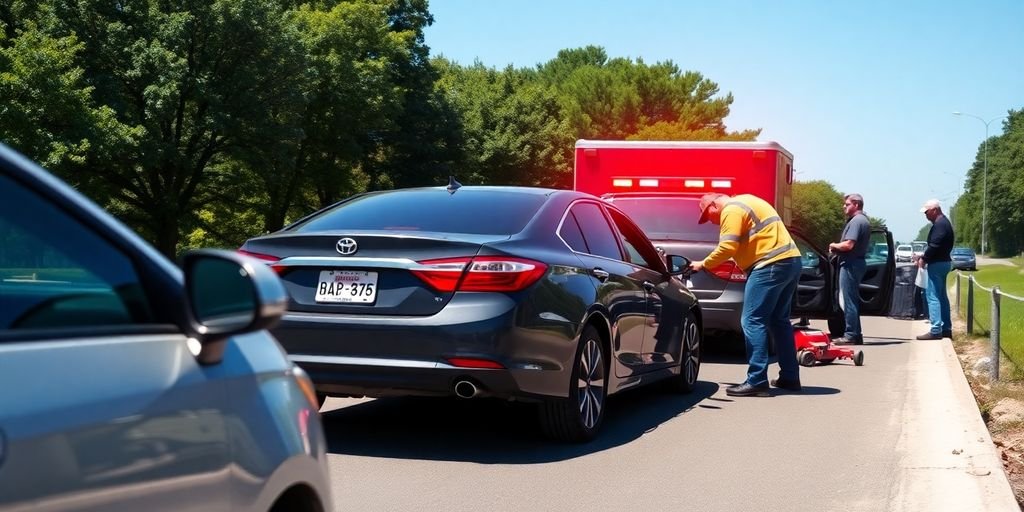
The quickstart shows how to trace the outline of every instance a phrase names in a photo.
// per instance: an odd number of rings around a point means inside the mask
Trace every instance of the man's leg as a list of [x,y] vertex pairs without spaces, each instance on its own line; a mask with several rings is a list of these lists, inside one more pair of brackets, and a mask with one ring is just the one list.
[[866,268],[865,262],[861,260],[853,260],[844,263],[840,270],[840,286],[843,296],[845,319],[845,328],[844,337],[848,340],[857,342],[862,341],[863,336],[859,311],[861,300],[859,287]]
[[[940,332],[944,332],[951,331],[952,325],[950,315],[950,307],[946,285],[947,277],[951,269],[951,262],[937,262],[929,265],[929,289],[935,291],[939,307],[939,315],[936,317],[941,321]],[[934,332],[934,319],[932,332]]]
[[926,269],[928,273],[928,286],[925,291],[925,295],[928,306],[928,315],[931,326],[930,333],[936,336],[940,336],[942,329],[941,304],[939,297],[939,293],[944,291],[944,283],[937,286],[932,279],[931,264]]
[[769,360],[768,353],[769,334],[767,327],[767,322],[772,306],[768,299],[770,292],[770,266],[754,270],[749,274],[745,286],[741,325],[744,333],[746,350],[748,362],[748,374],[745,382],[750,385],[762,387],[768,385],[767,368]]
[[[742,324],[746,340],[749,366],[746,383],[755,386],[768,386],[767,372],[768,358],[769,329],[777,305],[781,299],[782,291],[788,287],[792,271],[788,266],[775,263],[753,271],[749,274],[745,290]],[[795,347],[792,340],[792,332],[790,327],[788,350],[793,352],[792,357],[795,362]],[[782,358],[785,342],[778,340],[776,349]],[[793,289],[790,289],[789,299],[791,302]]]
[[799,366],[797,362],[794,335],[791,320],[791,308],[801,272],[801,265],[799,257],[777,263],[776,265],[780,275],[783,280],[780,285],[778,298],[770,322],[771,335],[774,340],[780,368],[780,379],[799,383]]

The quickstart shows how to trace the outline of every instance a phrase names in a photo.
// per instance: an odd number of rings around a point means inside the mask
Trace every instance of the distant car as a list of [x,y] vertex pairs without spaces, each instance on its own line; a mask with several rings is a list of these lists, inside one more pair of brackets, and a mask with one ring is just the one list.
[[[603,198],[629,215],[657,246],[668,252],[696,260],[704,259],[718,244],[720,227],[714,223],[698,224],[700,194],[647,192],[605,194]],[[797,229],[789,228],[801,255],[803,270],[792,312],[793,316],[829,320],[829,330],[840,335],[844,329],[837,291],[838,272],[834,260],[812,244]],[[742,335],[741,320],[747,274],[730,260],[715,268],[709,268],[690,277],[691,289],[700,301],[705,320],[704,325],[706,334],[734,338]],[[861,286],[862,306],[859,313],[866,316],[887,314],[892,293],[895,263],[888,251],[892,244],[891,234],[884,228],[872,228],[870,247],[884,255],[869,259]]]
[[455,186],[395,190],[359,194],[313,214],[277,232],[248,240],[240,250],[268,262],[283,279],[290,295],[287,314],[274,332],[294,361],[308,371],[320,396],[378,396],[407,395],[485,397],[538,402],[543,430],[551,437],[574,442],[595,437],[605,416],[607,396],[639,385],[665,380],[682,393],[694,390],[700,365],[703,315],[696,298],[679,278],[690,262],[679,256],[663,256],[635,224],[617,208],[583,192],[520,187]]
[[296,510],[313,512],[330,509],[324,438],[312,385],[305,373],[293,365],[266,329],[280,318],[287,296],[279,279],[261,262],[227,251],[201,251],[185,254],[181,271],[119,222],[70,187],[6,147],[0,146],[0,390],[0,504],[0,510]]
[[902,244],[896,248],[896,262],[911,262],[914,254],[912,245]]
[[915,241],[911,243],[913,255],[917,257],[921,257],[924,253],[928,246],[927,242],[921,241]]
[[976,270],[976,255],[973,249],[965,247],[954,247],[951,253],[952,269],[971,270]]

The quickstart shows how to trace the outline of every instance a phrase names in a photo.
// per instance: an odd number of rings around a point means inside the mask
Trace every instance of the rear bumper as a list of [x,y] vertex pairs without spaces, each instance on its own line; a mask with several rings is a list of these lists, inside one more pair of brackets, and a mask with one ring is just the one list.
[[[521,399],[568,396],[570,376],[575,349],[574,326],[548,326],[544,329],[521,325],[515,301],[502,294],[459,294],[437,315],[418,317],[399,317],[288,313],[273,332],[292,360],[309,374],[318,391],[328,394],[375,396],[453,396],[455,383],[467,379],[480,389],[480,395]],[[503,369],[460,368],[448,363],[451,357],[481,358],[501,364]]]
[[699,299],[703,320],[703,325],[705,333],[732,334],[742,334],[742,327],[741,323],[744,295],[744,283],[730,283],[716,299]]

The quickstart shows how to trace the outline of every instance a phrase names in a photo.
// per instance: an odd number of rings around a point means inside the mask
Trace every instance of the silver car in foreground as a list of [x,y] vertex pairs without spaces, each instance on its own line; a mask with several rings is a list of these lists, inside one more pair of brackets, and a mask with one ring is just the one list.
[[201,251],[185,254],[181,271],[124,226],[74,190],[16,153],[0,146],[0,511],[102,510],[107,511],[208,510],[272,510],[321,511],[330,508],[323,435],[312,384],[302,371],[292,365],[267,329],[283,312],[288,295],[272,270],[255,260],[224,251]]

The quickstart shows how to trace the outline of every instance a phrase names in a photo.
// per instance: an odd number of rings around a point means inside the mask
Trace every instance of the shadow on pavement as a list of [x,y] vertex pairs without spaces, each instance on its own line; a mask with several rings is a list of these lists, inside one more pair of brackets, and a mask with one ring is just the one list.
[[606,418],[597,439],[587,444],[567,444],[547,439],[542,436],[535,406],[530,404],[503,402],[495,400],[463,400],[407,397],[375,400],[325,412],[322,417],[330,453],[393,458],[476,462],[484,464],[531,464],[552,462],[574,458],[620,446],[635,440],[688,411],[716,393],[719,387],[717,383],[698,381],[695,391],[687,395],[677,395],[661,391],[657,385],[610,396]]

